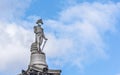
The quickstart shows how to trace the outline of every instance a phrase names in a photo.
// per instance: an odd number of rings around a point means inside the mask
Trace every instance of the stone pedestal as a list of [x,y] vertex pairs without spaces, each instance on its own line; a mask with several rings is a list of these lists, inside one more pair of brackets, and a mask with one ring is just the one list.
[[35,67],[40,69],[43,70],[44,68],[48,68],[46,61],[46,58],[45,53],[41,52],[42,53],[38,52],[36,43],[33,43],[31,47],[31,51],[30,64],[29,66],[31,67]]
[[46,58],[45,53],[41,52],[39,52],[37,48],[37,44],[36,43],[32,43],[31,48],[30,52],[31,50],[30,63],[27,70],[25,71],[26,70],[22,70],[22,74],[18,74],[21,75],[60,75],[61,71],[62,70],[55,70],[49,69],[47,63],[46,62]]

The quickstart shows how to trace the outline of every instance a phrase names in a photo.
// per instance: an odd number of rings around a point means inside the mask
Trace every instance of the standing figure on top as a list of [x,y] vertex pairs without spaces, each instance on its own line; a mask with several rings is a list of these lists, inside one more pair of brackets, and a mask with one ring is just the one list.
[[[39,52],[42,52],[41,46],[43,42],[43,38],[44,39],[46,43],[46,40],[49,40],[45,37],[43,28],[40,26],[44,24],[43,23],[42,19],[40,19],[36,22],[37,26],[34,26],[35,39],[36,44],[37,42],[37,47]],[[44,42],[44,44],[45,44],[45,43]],[[44,48],[44,45],[43,46]]]

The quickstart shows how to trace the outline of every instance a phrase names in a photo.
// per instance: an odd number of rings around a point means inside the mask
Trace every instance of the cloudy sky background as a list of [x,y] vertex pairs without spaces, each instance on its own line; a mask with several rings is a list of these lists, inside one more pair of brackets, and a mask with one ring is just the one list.
[[52,1],[46,0],[11,0],[13,1],[7,0],[0,0],[0,61],[0,75],[16,75],[20,73],[22,69],[27,69],[28,65],[29,65],[30,51],[30,47],[32,42],[34,42],[34,38],[33,27],[34,26],[37,19],[42,18],[44,22],[43,29],[44,27],[45,34],[48,39],[48,41],[45,47],[44,51],[46,54],[47,58],[47,62],[49,66],[49,68],[57,69],[61,69],[62,71],[62,75],[120,75],[120,24],[120,4],[119,0],[58,0],[50,0]]

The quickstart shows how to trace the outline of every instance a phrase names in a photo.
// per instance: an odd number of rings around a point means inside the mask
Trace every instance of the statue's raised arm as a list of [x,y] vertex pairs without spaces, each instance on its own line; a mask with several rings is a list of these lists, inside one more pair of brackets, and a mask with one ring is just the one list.
[[[42,19],[38,19],[40,20],[37,20],[36,24],[38,25],[36,26],[34,26],[35,39],[35,41],[37,44],[38,51],[42,52],[42,50],[44,46],[46,42],[47,38],[45,37],[44,30],[44,29],[40,26],[44,24],[43,23]],[[43,38],[45,41],[43,45],[42,49],[41,48],[42,42],[43,44]]]

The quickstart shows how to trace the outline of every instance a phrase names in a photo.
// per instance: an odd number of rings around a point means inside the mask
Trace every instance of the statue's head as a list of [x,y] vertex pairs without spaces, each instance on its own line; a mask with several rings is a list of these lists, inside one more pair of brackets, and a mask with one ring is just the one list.
[[43,25],[43,23],[42,19],[38,19],[40,20],[37,20],[36,24],[41,25]]

